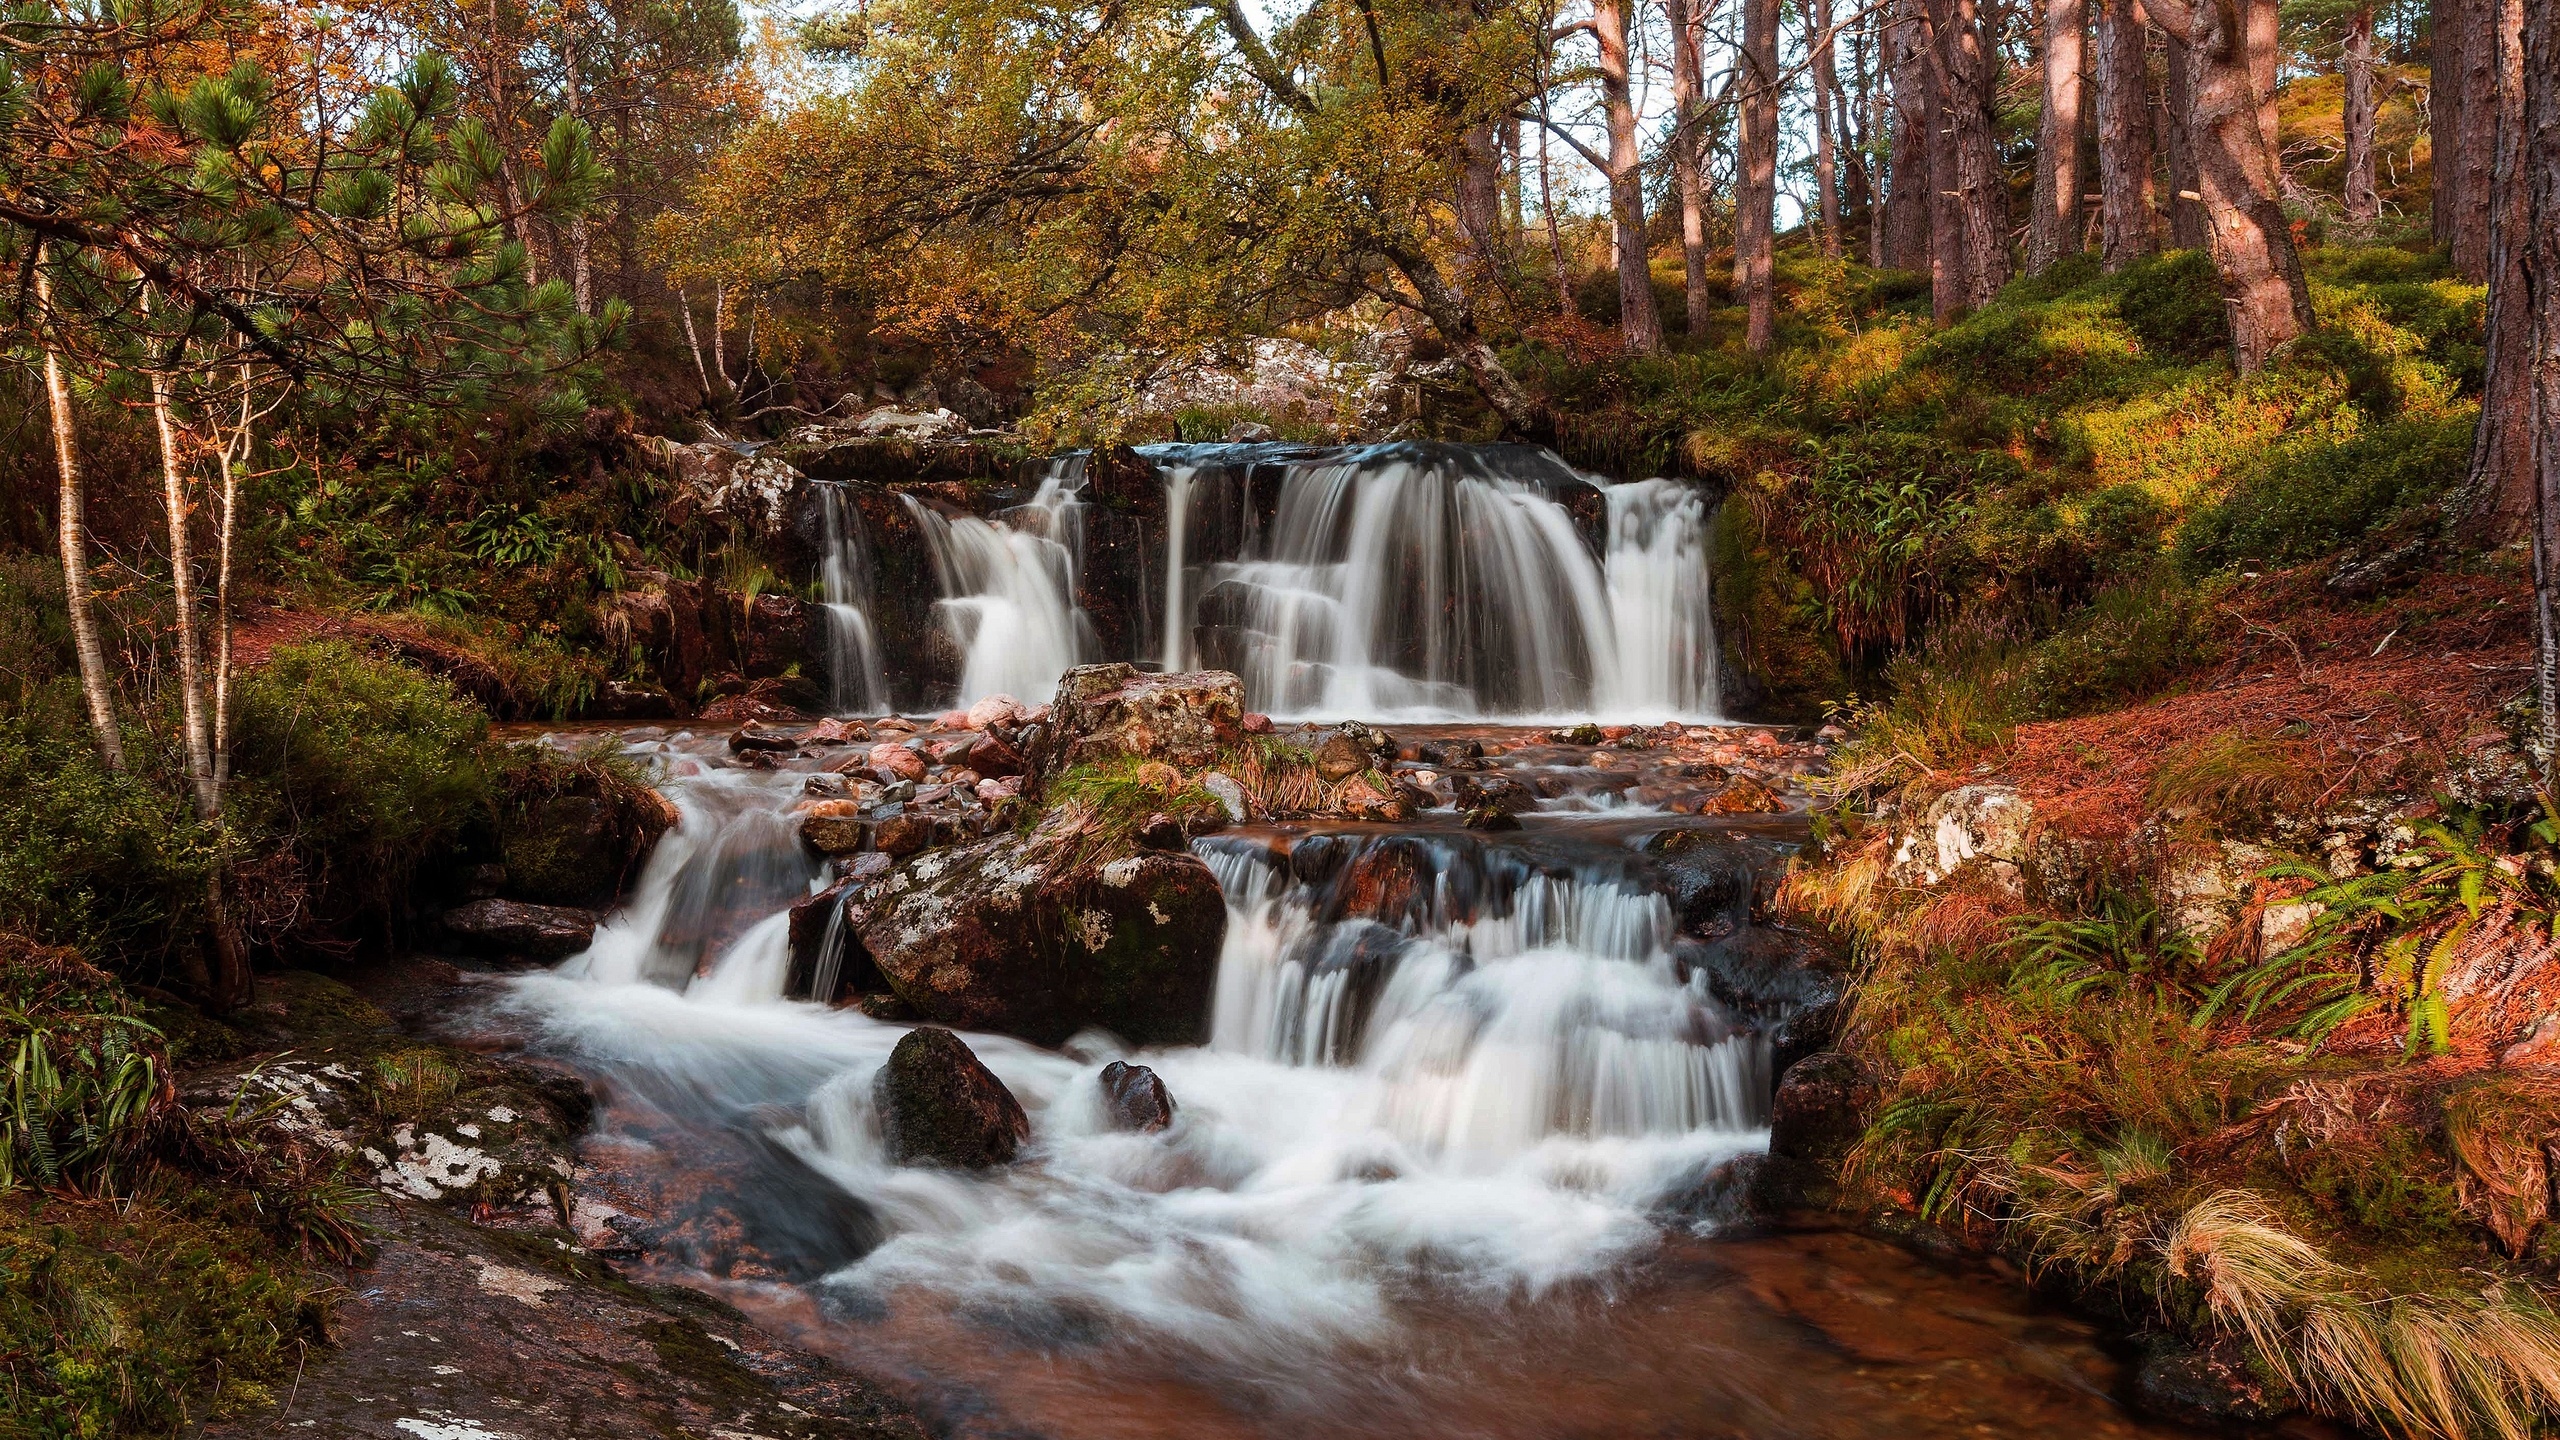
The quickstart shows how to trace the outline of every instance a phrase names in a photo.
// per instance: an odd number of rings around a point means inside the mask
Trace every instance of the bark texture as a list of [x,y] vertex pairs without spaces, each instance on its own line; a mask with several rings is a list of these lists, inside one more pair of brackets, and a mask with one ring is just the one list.
[[2038,136],[2033,218],[2027,246],[2026,269],[2037,272],[2082,249],[2085,230],[2079,169],[2087,15],[2084,0],[2045,0],[2043,13],[2042,110]]
[[1920,26],[1916,16],[1919,0],[1902,0],[1889,11],[1884,30],[1884,60],[1891,111],[1888,133],[1888,195],[1881,253],[1883,264],[1891,268],[1915,270],[1929,269],[1933,252],[1931,225],[1933,211],[1925,63],[1919,55]]
[[1781,0],[1742,0],[1745,22],[1738,95],[1741,122],[1736,161],[1735,284],[1747,310],[1746,348],[1764,356],[1774,350],[1774,207],[1776,187],[1778,84],[1777,43]]
[[2430,115],[2435,183],[2434,229],[2437,241],[2448,249],[2456,272],[2473,281],[2487,280],[2498,107],[2498,23],[2503,0],[2441,0],[2436,12]]
[[2529,319],[2529,349],[2517,359],[2528,372],[2534,476],[2533,547],[2539,642],[2537,669],[2545,788],[2553,787],[2553,762],[2560,757],[2560,638],[2555,637],[2553,565],[2560,562],[2560,0],[2525,0],[2520,32],[2524,86],[2520,163],[2529,210],[2512,281],[2523,287]]
[[1842,255],[1841,214],[1833,100],[1838,88],[1836,69],[1836,33],[1832,28],[1830,0],[1807,0],[1808,44],[1811,51],[1808,72],[1811,85],[1811,109],[1815,125],[1815,175],[1820,236],[1824,255],[1836,259]]
[[2492,69],[2495,129],[2485,269],[2489,288],[2483,393],[2471,464],[2458,508],[2468,531],[2483,540],[2504,540],[2522,533],[2534,514],[2534,423],[2530,357],[2534,343],[2531,286],[2524,269],[2536,218],[2530,207],[2529,128],[2523,30],[2524,0],[2496,0],[2491,29],[2495,62]]
[[1594,0],[1593,19],[1598,42],[1603,101],[1609,140],[1609,182],[1621,305],[1621,329],[1624,348],[1633,353],[1655,353],[1661,349],[1661,331],[1649,274],[1643,201],[1643,183],[1629,59],[1629,7],[1624,0]]
[[2374,90],[2374,14],[2372,4],[2363,4],[2351,15],[2342,52],[2344,164],[2343,207],[2349,220],[2370,221],[2378,218],[2380,205],[2376,181],[2375,140],[2379,111]]
[[1929,110],[1934,208],[1933,313],[1942,322],[1990,302],[2009,278],[2008,199],[1994,134],[1992,49],[1983,31],[1977,0],[1923,0],[1920,18]]
[[1706,190],[1702,157],[1705,144],[1700,41],[1705,5],[1693,9],[1690,0],[1665,0],[1665,12],[1673,49],[1674,112],[1675,128],[1671,146],[1675,181],[1679,192],[1686,301],[1686,331],[1693,336],[1705,334],[1711,303],[1708,280],[1709,252],[1706,235]]
[[2151,197],[2154,151],[2146,65],[2146,28],[2136,0],[2097,0],[2097,109],[2102,265],[2111,273],[2156,250],[2158,239]]
[[[114,692],[95,615],[86,545],[85,484],[79,457],[75,414],[65,372],[57,349],[48,342],[44,352],[44,374],[58,473],[58,535],[66,587],[66,605],[87,708],[102,759],[109,771],[122,771],[126,765],[114,703]],[[39,246],[33,268],[39,308],[49,329],[55,322],[46,252]]]

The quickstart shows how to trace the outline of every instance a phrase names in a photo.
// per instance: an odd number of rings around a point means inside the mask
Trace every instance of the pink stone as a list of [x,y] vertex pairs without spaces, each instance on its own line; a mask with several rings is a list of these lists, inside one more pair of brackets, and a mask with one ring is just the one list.
[[1022,710],[1021,702],[1011,695],[997,694],[982,698],[968,707],[964,718],[967,729],[984,730],[995,724],[1013,720]]
[[922,780],[928,771],[924,758],[915,751],[902,744],[884,742],[873,746],[868,757],[872,769],[886,776],[913,781]]

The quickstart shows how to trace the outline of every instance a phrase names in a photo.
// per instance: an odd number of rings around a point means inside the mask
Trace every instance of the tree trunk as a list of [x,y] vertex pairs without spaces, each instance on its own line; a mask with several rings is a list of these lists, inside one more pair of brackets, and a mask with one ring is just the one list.
[[1593,17],[1598,43],[1604,109],[1609,140],[1609,183],[1621,306],[1621,330],[1625,348],[1631,353],[1650,354],[1661,350],[1661,331],[1650,279],[1636,115],[1629,62],[1629,8],[1625,0],[1594,0]]
[[1467,126],[1459,136],[1456,218],[1468,264],[1469,278],[1479,287],[1493,282],[1499,271],[1501,211],[1500,143],[1496,125],[1488,121]]
[[1884,264],[1906,271],[1929,268],[1935,251],[1931,224],[1935,204],[1930,165],[1931,153],[1927,69],[1919,56],[1920,27],[1915,15],[1920,0],[1898,0],[1885,29],[1885,51],[1892,111],[1888,141],[1889,191]]
[[2343,207],[2348,220],[2369,222],[2380,217],[2374,151],[2378,114],[2374,90],[2374,9],[2369,0],[2351,14],[2342,56],[2344,159]]
[[1882,16],[1871,16],[1863,36],[1872,40],[1873,67],[1864,64],[1870,46],[1861,44],[1861,87],[1867,107],[1865,165],[1868,172],[1868,265],[1881,267],[1891,263],[1888,257],[1889,208],[1886,201],[1893,125],[1889,113],[1889,89],[1884,72]]
[[2007,194],[1993,132],[1991,58],[1980,29],[1975,0],[1925,0],[1922,16],[1922,47],[1933,105],[1931,170],[1939,203],[1932,222],[1937,235],[1932,311],[1942,323],[1991,302],[2009,277]]
[[1747,308],[1746,348],[1757,356],[1774,351],[1774,216],[1778,105],[1777,35],[1780,19],[1780,0],[1742,0],[1745,24],[1737,92],[1740,123],[1735,165],[1735,287]]
[[1853,66],[1851,87],[1834,87],[1835,132],[1840,136],[1842,168],[1842,208],[1845,228],[1847,215],[1853,212],[1865,217],[1869,230],[1865,252],[1866,263],[1874,264],[1877,253],[1873,232],[1876,221],[1875,190],[1868,173],[1866,117],[1870,84],[1866,29],[1862,22],[1850,31]]
[[2521,533],[2534,515],[2534,460],[2532,282],[2524,270],[2531,243],[2529,148],[2522,0],[2495,0],[2492,34],[2497,59],[2492,71],[2497,123],[2493,161],[2487,279],[2486,351],[2483,390],[2470,469],[2456,508],[2468,533],[2481,540],[2502,541]]
[[1567,257],[1562,242],[1552,189],[1549,149],[1547,85],[1542,74],[1539,98],[1540,110],[1537,156],[1542,222],[1548,244],[1560,315],[1569,318],[1576,316],[1577,309]]
[[[570,222],[571,261],[573,291],[576,307],[581,314],[592,313],[591,258],[587,215],[583,206]],[[567,112],[573,118],[581,118],[579,68],[576,50],[577,38],[573,30],[566,42],[565,93]]]
[[2173,38],[2164,38],[2165,63],[2163,68],[2162,103],[2157,130],[2161,137],[2171,193],[2167,207],[2172,244],[2179,249],[2206,249],[2210,243],[2196,169],[2192,131],[2192,70],[2186,47]]
[[2279,176],[2283,175],[2281,138],[2277,93],[2280,77],[2279,0],[2239,0],[2246,7],[2243,15],[2252,89],[2256,99],[2259,124]]
[[1680,200],[1686,307],[1686,333],[1699,337],[1707,332],[1711,298],[1708,285],[1709,254],[1706,235],[1706,191],[1702,162],[1703,146],[1702,67],[1698,36],[1706,17],[1703,8],[1693,11],[1689,0],[1665,0],[1664,7],[1672,45],[1675,127],[1671,143],[1673,166]]
[[2486,281],[2497,120],[2497,32],[2502,0],[2444,0],[2434,41],[2436,93],[2431,96],[2431,127],[2436,185],[2436,234],[2449,251],[2456,272],[2473,281]]
[[[44,352],[44,372],[58,472],[58,531],[66,588],[66,606],[87,707],[103,763],[112,772],[127,768],[114,703],[114,692],[96,619],[86,550],[85,483],[80,464],[72,400],[57,346],[48,339]],[[54,313],[47,253],[40,244],[33,265],[39,310],[48,332],[58,332],[60,317]]]
[[1811,107],[1816,131],[1815,178],[1822,253],[1828,258],[1839,259],[1842,253],[1841,224],[1833,99],[1837,91],[1836,60],[1836,35],[1831,26],[1831,0],[1807,0],[1810,59]]
[[2154,157],[2146,62],[2146,27],[2136,0],[2098,0],[2097,45],[2097,98],[2102,264],[2110,274],[2157,249],[2158,240],[2151,196]]
[[[155,367],[149,371],[151,405],[159,451],[179,667],[182,739],[191,791],[198,817],[211,822],[220,814],[220,794],[213,782],[211,725],[207,707],[203,657],[201,652],[192,537],[193,506],[171,409],[171,386],[166,372]],[[151,313],[146,291],[143,314]]]
[[1380,256],[1406,279],[1413,291],[1415,307],[1430,321],[1449,353],[1465,367],[1486,400],[1504,420],[1505,435],[1544,440],[1553,429],[1545,413],[1482,337],[1473,301],[1462,287],[1451,284],[1426,252],[1401,244],[1383,246]]
[[2230,314],[2235,367],[2245,373],[2261,369],[2276,349],[2310,328],[2313,322],[2307,286],[2279,200],[2275,151],[2261,121],[2247,34],[2235,31],[2236,16],[2219,0],[2147,0],[2152,19],[2185,47],[2191,105],[2186,125],[2214,262]]
[[2084,0],[2045,0],[2043,19],[2043,104],[2038,136],[2033,220],[2027,246],[2026,267],[2037,272],[2082,249],[2085,232],[2079,172],[2083,66],[2086,24]]
[[2555,633],[2554,564],[2560,564],[2560,0],[2526,0],[2519,30],[2522,45],[2521,70],[2525,78],[2520,162],[2529,222],[2513,238],[2521,253],[2508,273],[2527,296],[2529,353],[2514,358],[2530,385],[2534,466],[2533,543],[2538,640],[2537,671],[2545,793],[2560,791],[2552,766],[2560,757],[2560,633]]

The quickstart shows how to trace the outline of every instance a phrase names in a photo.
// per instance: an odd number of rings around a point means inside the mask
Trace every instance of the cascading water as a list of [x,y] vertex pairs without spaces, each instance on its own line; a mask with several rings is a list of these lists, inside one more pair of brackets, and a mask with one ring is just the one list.
[[1091,626],[1076,602],[1082,537],[1081,477],[1070,466],[1053,466],[1030,501],[989,518],[949,516],[910,495],[902,498],[926,539],[942,598],[936,603],[937,618],[965,655],[957,698],[963,704],[989,695],[1044,696],[1053,692],[1062,673],[1094,654]]
[[[1228,559],[1204,563],[1188,542],[1205,455],[1196,447],[1169,447],[1152,455],[1167,475],[1166,665],[1200,662],[1241,674],[1252,702],[1284,716],[1536,716],[1597,713],[1614,719],[1702,718],[1716,711],[1716,658],[1705,537],[1708,507],[1693,487],[1663,480],[1603,486],[1536,448],[1393,445],[1280,457],[1277,503],[1267,532]],[[1603,518],[1595,546],[1574,510],[1583,501]]]
[[870,610],[873,597],[874,575],[869,542],[859,510],[841,484],[821,483],[819,489],[825,533],[821,578],[828,643],[829,705],[835,713],[875,714],[888,709],[888,691]]

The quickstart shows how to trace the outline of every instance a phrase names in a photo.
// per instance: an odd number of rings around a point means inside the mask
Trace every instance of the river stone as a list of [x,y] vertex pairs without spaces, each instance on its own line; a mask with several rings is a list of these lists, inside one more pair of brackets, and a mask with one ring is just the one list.
[[885,783],[900,780],[921,781],[927,773],[927,764],[923,756],[907,745],[891,742],[882,742],[872,746],[868,754],[869,764]]
[[1055,815],[1028,833],[1008,833],[921,856],[864,893],[863,942],[893,990],[927,1019],[964,1029],[1001,1031],[1045,1044],[1059,1044],[1080,1029],[1095,1025],[1134,1043],[1181,1044],[1203,1039],[1226,919],[1225,903],[1209,867],[1187,851],[1149,851],[1083,833],[1071,816]]
[[1788,1070],[1772,1099],[1770,1153],[1774,1156],[1836,1167],[1864,1133],[1867,1110],[1877,1098],[1876,1087],[1855,1059],[1836,1051],[1825,1051],[1805,1058]]
[[982,1169],[1011,1162],[1030,1133],[1028,1118],[1016,1098],[955,1034],[937,1027],[920,1027],[903,1036],[874,1081],[874,1096],[888,1156],[897,1165],[925,1164],[960,1169]]
[[591,943],[600,917],[594,911],[562,906],[541,905],[501,899],[486,899],[470,902],[445,913],[439,924],[446,935],[462,948],[485,955],[546,960],[560,959],[584,951]]
[[1118,758],[1163,761],[1188,769],[1214,762],[1222,749],[1241,741],[1244,687],[1236,675],[1220,671],[1145,675],[1126,663],[1080,666],[1067,671],[1049,710],[1043,770]]
[[863,849],[865,808],[853,798],[820,800],[804,811],[800,829],[802,837],[813,849],[828,855],[847,855]]
[[1218,800],[1227,819],[1231,822],[1243,822],[1248,816],[1247,798],[1242,783],[1222,772],[1210,771],[1201,776],[1198,782],[1201,788]]
[[1336,731],[1325,739],[1314,752],[1314,762],[1318,775],[1328,783],[1336,783],[1366,771],[1371,766],[1372,758],[1367,748],[1344,732]]
[[1098,1078],[1113,1129],[1145,1133],[1163,1130],[1171,1124],[1176,1107],[1160,1077],[1148,1067],[1114,1061],[1104,1066]]
[[931,818],[903,805],[889,807],[889,812],[871,821],[868,827],[868,848],[895,858],[904,858],[926,849],[934,841],[934,829]]

